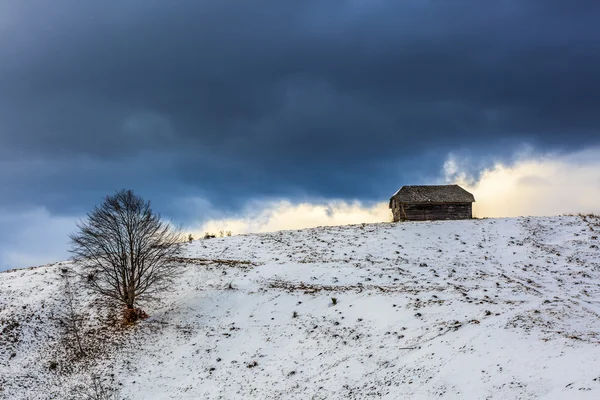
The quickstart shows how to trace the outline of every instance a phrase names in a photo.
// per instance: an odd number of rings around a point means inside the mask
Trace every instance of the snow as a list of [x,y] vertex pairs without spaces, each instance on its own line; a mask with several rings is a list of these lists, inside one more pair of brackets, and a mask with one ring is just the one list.
[[[185,271],[174,288],[161,299],[143,306],[151,316],[133,328],[101,331],[102,310],[86,295],[83,308],[89,311],[88,332],[102,350],[92,361],[72,363],[65,372],[65,352],[58,350],[60,333],[57,317],[61,312],[61,269],[70,266],[67,262],[0,274],[0,399],[63,399],[92,372],[106,378],[106,383],[120,388],[121,399],[362,399],[366,398],[457,399],[600,399],[600,218],[571,216],[339,226],[193,241],[188,247]],[[49,370],[50,361],[59,361],[59,369]]]

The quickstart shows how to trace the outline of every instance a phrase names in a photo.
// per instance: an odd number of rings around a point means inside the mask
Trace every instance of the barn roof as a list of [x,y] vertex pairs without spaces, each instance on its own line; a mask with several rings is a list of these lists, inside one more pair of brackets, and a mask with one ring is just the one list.
[[457,185],[423,185],[421,186],[404,186],[395,193],[390,200],[395,198],[397,201],[405,203],[428,203],[432,202],[439,203],[463,203],[474,202],[475,200],[473,195]]

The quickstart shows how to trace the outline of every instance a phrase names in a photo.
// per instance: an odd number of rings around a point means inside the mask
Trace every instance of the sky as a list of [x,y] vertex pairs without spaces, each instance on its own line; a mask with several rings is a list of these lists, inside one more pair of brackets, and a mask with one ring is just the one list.
[[77,221],[106,195],[126,187],[152,201],[154,210],[194,234],[225,229],[238,233],[301,228],[309,226],[384,221],[390,218],[386,199],[404,184],[460,183],[476,194],[475,216],[554,215],[571,212],[600,212],[600,54],[599,1],[505,0],[492,2],[427,0],[181,1],[132,0],[93,2],[66,0],[2,0],[0,8],[0,270],[68,259],[68,236]]

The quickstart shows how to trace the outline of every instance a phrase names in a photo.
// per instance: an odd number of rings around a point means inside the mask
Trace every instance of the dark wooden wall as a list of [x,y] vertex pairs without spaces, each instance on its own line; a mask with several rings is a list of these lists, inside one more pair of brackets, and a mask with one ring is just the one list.
[[468,219],[472,218],[472,203],[453,203],[423,204],[397,203],[395,201],[392,210],[394,218],[394,222],[403,221],[415,221],[438,220],[453,220]]

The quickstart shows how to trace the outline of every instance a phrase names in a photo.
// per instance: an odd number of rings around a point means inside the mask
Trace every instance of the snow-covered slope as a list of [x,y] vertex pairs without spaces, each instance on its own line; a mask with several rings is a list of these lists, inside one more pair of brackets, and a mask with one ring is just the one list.
[[158,301],[144,306],[151,317],[130,329],[102,328],[97,321],[102,309],[86,297],[84,308],[88,311],[87,334],[101,349],[92,359],[64,365],[65,353],[57,350],[61,329],[57,321],[65,304],[60,295],[61,271],[67,263],[1,273],[0,283],[0,398],[19,399],[65,398],[75,385],[85,381],[91,372],[99,375],[110,385],[120,388],[120,399],[361,399],[365,398],[408,399],[599,399],[600,391],[600,220],[590,217],[554,217],[390,224],[386,223],[310,229],[197,241],[189,245],[185,271],[174,290]]

